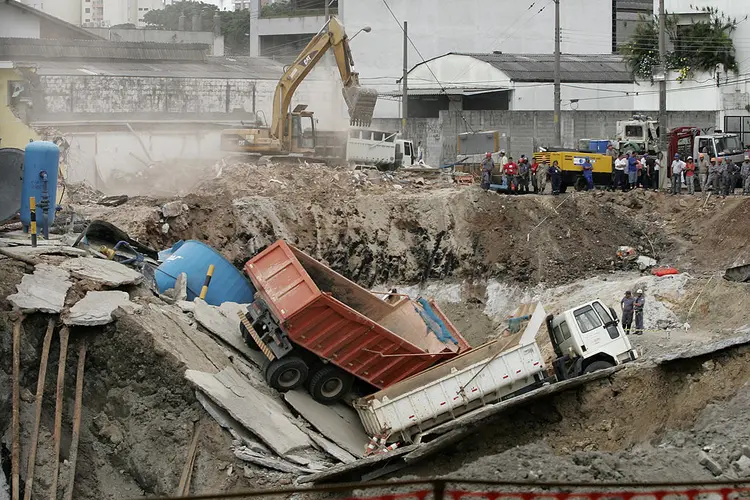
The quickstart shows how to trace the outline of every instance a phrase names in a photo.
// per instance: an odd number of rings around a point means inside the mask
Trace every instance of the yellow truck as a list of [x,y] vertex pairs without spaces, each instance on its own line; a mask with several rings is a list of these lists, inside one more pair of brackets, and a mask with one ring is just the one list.
[[569,151],[560,151],[558,152],[540,152],[534,153],[533,157],[536,162],[540,163],[545,160],[551,165],[554,160],[558,162],[562,172],[561,192],[565,192],[568,187],[572,187],[579,191],[584,190],[586,186],[586,182],[583,176],[583,164],[588,156],[593,166],[593,179],[595,186],[608,188],[612,186],[613,181],[612,177],[613,173],[613,158],[609,156],[600,154]]

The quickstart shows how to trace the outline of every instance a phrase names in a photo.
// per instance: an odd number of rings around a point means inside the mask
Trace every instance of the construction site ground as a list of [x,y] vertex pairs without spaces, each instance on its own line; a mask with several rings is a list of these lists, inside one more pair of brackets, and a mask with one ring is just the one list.
[[[455,187],[444,174],[362,171],[311,165],[251,165],[226,162],[218,165],[162,166],[103,194],[83,185],[68,186],[59,219],[104,219],[127,231],[132,238],[160,250],[180,240],[195,239],[207,242],[240,268],[251,255],[282,238],[367,288],[435,297],[447,316],[474,346],[504,334],[505,320],[520,303],[542,302],[547,312],[558,312],[596,297],[617,308],[624,290],[644,289],[646,297],[646,333],[630,339],[642,355],[637,363],[577,387],[518,405],[471,427],[469,436],[389,476],[403,479],[445,475],[494,480],[629,481],[730,479],[750,476],[750,348],[742,344],[702,355],[700,348],[709,343],[750,334],[750,285],[724,280],[722,271],[731,266],[750,262],[750,201],[745,197],[672,196],[651,192],[508,196],[484,192],[477,186]],[[173,494],[180,480],[195,424],[201,429],[191,492],[204,493],[295,485],[300,473],[283,472],[242,461],[233,452],[233,437],[207,413],[184,375],[187,368],[216,374],[234,362],[193,336],[189,346],[174,332],[187,329],[179,315],[139,287],[121,288],[143,307],[137,315],[118,310],[116,322],[106,326],[73,329],[71,346],[85,338],[88,346],[75,499],[114,499]],[[32,268],[19,261],[0,257],[0,441],[9,444],[12,306],[6,299]],[[21,429],[32,428],[33,402],[46,316],[34,313],[24,321],[21,364]],[[34,491],[46,495],[52,482],[54,399],[59,344],[55,340],[50,353]],[[68,459],[75,380],[75,352],[72,348],[67,366],[61,459]],[[675,266],[681,274],[659,277],[615,256],[619,246],[628,246],[666,266]],[[112,208],[98,203],[103,195],[130,194],[126,203]],[[80,280],[68,294],[83,296],[87,285]],[[659,364],[664,357],[680,352],[688,358]],[[42,256],[40,261],[58,265],[66,257]],[[315,452],[307,462],[321,459]]]

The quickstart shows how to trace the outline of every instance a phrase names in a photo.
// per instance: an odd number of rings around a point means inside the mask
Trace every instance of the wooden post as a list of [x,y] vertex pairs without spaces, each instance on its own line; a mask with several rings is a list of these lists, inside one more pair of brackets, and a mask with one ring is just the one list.
[[44,388],[50,347],[55,325],[55,317],[53,316],[48,319],[48,324],[43,343],[43,347],[40,362],[35,404],[35,423],[33,427],[30,453],[27,470],[25,485],[24,500],[30,500],[32,492],[36,456],[38,444],[39,429],[40,425]]
[[79,350],[77,371],[76,378],[76,387],[74,409],[74,416],[71,447],[69,456],[70,470],[70,476],[68,484],[68,488],[64,496],[64,500],[72,500],[74,487],[77,457],[80,434],[82,403],[86,349],[86,343],[82,340]]
[[192,475],[192,471],[194,466],[200,432],[200,428],[197,423],[194,426],[193,436],[188,450],[188,454],[178,487],[176,494],[177,497],[181,497],[188,496],[189,492]]
[[20,496],[20,475],[19,471],[20,467],[20,350],[21,328],[24,317],[20,314],[14,323],[12,336],[13,354],[13,364],[12,368],[13,376],[12,399],[12,436],[11,459],[12,500],[19,500]]
[[56,406],[54,434],[53,436],[55,449],[54,460],[54,466],[50,491],[50,500],[56,500],[59,470],[59,458],[61,439],[61,428],[63,408],[63,399],[64,381],[66,360],[69,335],[69,328],[64,325],[60,332],[60,351],[58,369],[56,397]]

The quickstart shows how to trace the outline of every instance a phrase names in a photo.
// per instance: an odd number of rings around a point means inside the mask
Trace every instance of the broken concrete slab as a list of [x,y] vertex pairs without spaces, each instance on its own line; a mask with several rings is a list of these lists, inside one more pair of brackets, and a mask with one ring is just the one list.
[[28,312],[36,311],[53,314],[59,314],[63,309],[66,296],[68,291],[72,285],[67,271],[45,264],[39,264],[32,275],[27,274],[23,276],[22,281],[17,287],[18,293],[10,295],[6,298],[14,307]]
[[223,428],[229,431],[233,438],[242,445],[257,453],[266,454],[270,452],[268,448],[254,439],[249,431],[232,418],[229,414],[200,391],[196,389],[195,394],[196,398],[211,417]]
[[75,277],[82,279],[88,279],[96,282],[108,287],[116,287],[137,284],[143,280],[143,276],[138,272],[124,265],[114,261],[102,259],[90,258],[74,258],[63,262],[60,267],[69,271]]
[[[339,403],[335,405],[327,406],[317,402],[305,391],[298,389],[284,393],[284,399],[289,404],[306,420],[325,437],[356,457],[362,456],[369,441],[368,437],[354,411]],[[343,413],[348,418],[342,418]],[[337,407],[335,411],[332,407]]]
[[272,397],[264,394],[250,384],[235,368],[230,366],[225,368],[218,373],[212,374],[191,370],[186,370],[185,377],[213,401],[220,406],[234,419],[259,438],[280,456],[299,450],[312,448],[312,441],[293,422],[293,417],[283,405]]
[[26,246],[19,246],[5,247],[4,250],[10,254],[22,257],[35,257],[43,255],[61,255],[71,257],[84,257],[90,254],[85,250],[68,246],[40,246],[36,247]]
[[273,457],[269,457],[255,452],[245,447],[238,447],[234,452],[235,457],[241,460],[272,469],[287,473],[304,474],[312,474],[320,472],[323,468],[312,469],[298,466],[284,460]]
[[194,314],[195,320],[210,332],[215,335],[228,345],[252,362],[257,366],[261,366],[265,359],[263,354],[250,348],[243,339],[239,329],[240,321],[237,311],[244,311],[247,306],[234,303],[225,303],[220,307],[210,305],[198,298],[194,300]]
[[325,452],[345,464],[354,462],[358,460],[357,457],[337,445],[311,429],[303,429],[313,441],[316,444]]
[[130,302],[128,293],[121,291],[89,291],[84,298],[76,303],[63,317],[63,321],[66,325],[89,326],[96,326],[108,324],[114,321],[113,313],[120,307],[137,305]]

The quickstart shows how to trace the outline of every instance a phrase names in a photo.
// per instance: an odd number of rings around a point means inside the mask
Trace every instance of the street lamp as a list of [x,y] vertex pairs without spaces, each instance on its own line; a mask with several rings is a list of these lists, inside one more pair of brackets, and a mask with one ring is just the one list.
[[354,34],[350,39],[351,42],[359,33],[363,32],[370,33],[372,30],[373,29],[369,26],[365,26]]

